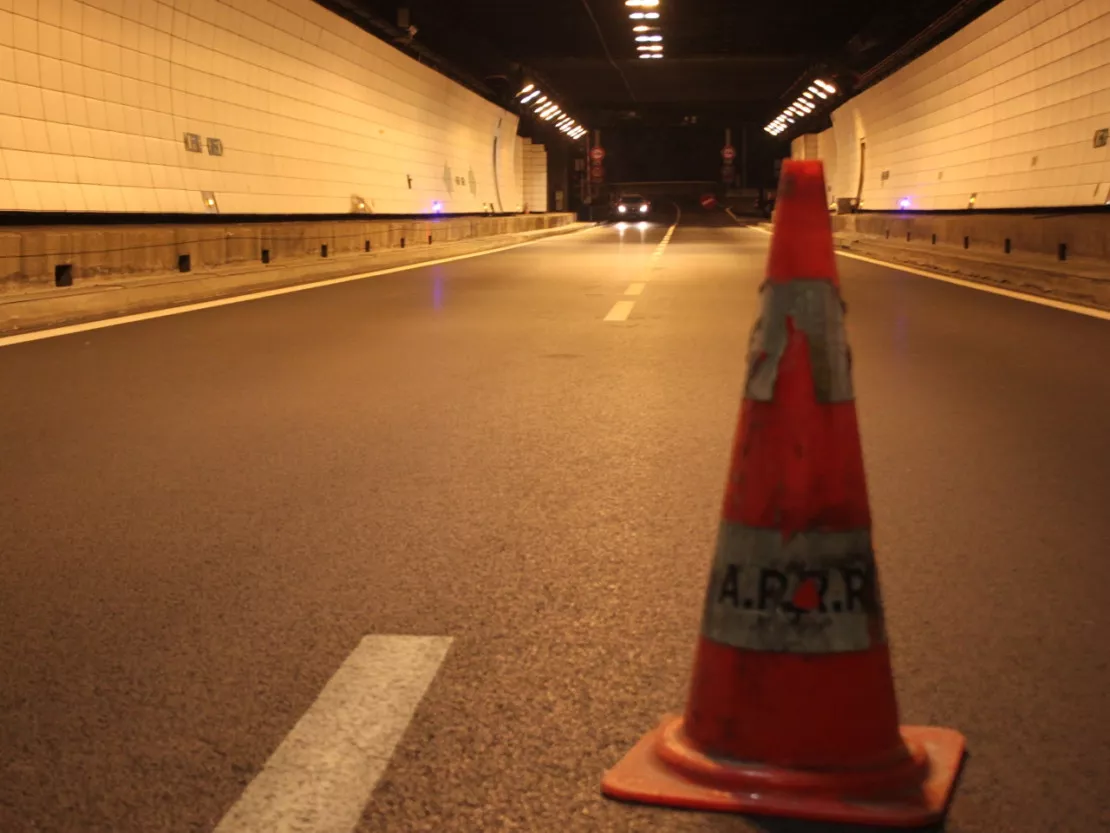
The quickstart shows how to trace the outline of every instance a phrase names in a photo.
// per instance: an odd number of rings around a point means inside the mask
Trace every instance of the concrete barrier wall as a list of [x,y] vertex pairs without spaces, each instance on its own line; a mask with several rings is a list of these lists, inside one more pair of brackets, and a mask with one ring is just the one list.
[[824,158],[830,199],[856,198],[864,168],[860,208],[883,211],[897,208],[903,199],[919,210],[967,209],[973,198],[975,208],[1035,208],[1110,204],[1110,143],[1101,131],[1110,130],[1110,2],[1106,0],[1005,0],[919,58],[842,105],[832,115],[833,128],[823,132],[817,146],[800,136],[791,147],[794,158]]
[[520,210],[523,176],[516,151],[518,118],[309,0],[0,0],[0,211],[275,214],[431,214],[437,201],[447,213]]
[[1068,257],[1098,258],[1110,261],[1110,214],[1064,214],[1060,215],[974,214],[915,215],[900,213],[833,214],[832,221],[834,231],[856,233],[904,241],[908,233],[912,241],[931,240],[934,233],[938,244],[963,247],[965,237],[969,249],[1005,252],[1007,239],[1012,251],[1057,256],[1059,244],[1065,244]]
[[358,252],[411,248],[440,243],[555,228],[575,222],[575,216],[566,212],[502,217],[469,217],[420,220],[388,220],[358,219],[323,222],[214,224],[208,225],[40,227],[10,228],[0,231],[0,291],[32,290],[55,286],[57,267],[68,267],[74,284],[97,279],[138,277],[180,271],[180,258],[188,255],[190,271],[202,271],[239,265],[263,269],[263,252],[272,265],[290,265],[324,257],[322,247],[327,246],[327,258]]

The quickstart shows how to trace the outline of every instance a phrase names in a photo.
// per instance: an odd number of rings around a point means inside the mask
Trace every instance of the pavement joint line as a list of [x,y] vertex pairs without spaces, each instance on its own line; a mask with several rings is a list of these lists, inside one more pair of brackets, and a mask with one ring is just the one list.
[[298,833],[350,833],[357,827],[376,786],[416,710],[447,655],[453,638],[438,636],[366,636],[353,650],[216,828],[213,833],[272,833],[289,830]]
[[402,272],[500,253],[539,243],[566,239],[579,234],[595,230],[595,225],[577,231],[537,238],[491,249],[424,261],[301,284],[297,284],[193,303],[34,331],[0,337],[0,348],[30,342],[193,312],[321,288]]
[[[844,251],[836,250],[837,255],[867,263],[881,266],[910,274],[1012,299],[1022,301],[1098,319],[1110,321],[1110,311],[1103,310],[1018,292],[973,281],[966,280],[892,262]],[[753,230],[771,236],[772,232],[761,228],[749,227]]]

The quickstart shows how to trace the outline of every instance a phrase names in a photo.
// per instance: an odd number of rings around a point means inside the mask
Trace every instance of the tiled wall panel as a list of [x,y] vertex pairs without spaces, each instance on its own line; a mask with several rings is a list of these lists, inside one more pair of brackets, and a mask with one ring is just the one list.
[[547,171],[547,156],[544,146],[530,142],[526,142],[523,147],[524,153],[523,162],[524,168],[523,197],[524,209],[530,212],[544,212],[548,210]]
[[[0,210],[63,211],[201,212],[210,210],[201,194],[211,192],[221,213],[347,213],[357,195],[376,213],[423,213],[441,202],[445,211],[515,210],[517,118],[308,0],[0,0]],[[187,150],[185,134],[200,136],[201,152]],[[209,138],[222,143],[222,156],[208,153]]]
[[[1110,128],[1110,0],[1005,0],[951,38],[834,111],[832,128],[820,135],[832,197],[855,197],[859,188],[861,144],[865,142],[861,207],[874,210],[895,209],[902,199],[909,199],[912,209],[965,209],[974,193],[976,208],[1005,208],[1098,205],[1110,202],[1110,141],[1098,147],[1097,133]],[[794,156],[804,155],[804,143],[794,143]]]

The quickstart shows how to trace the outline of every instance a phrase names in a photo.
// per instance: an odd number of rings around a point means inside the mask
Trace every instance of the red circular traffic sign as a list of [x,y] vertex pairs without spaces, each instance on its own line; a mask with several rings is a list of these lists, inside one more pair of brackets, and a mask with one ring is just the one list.
[[700,201],[701,206],[708,210],[716,206],[717,202],[716,197],[710,193],[706,193],[701,196]]
[[601,162],[605,157],[605,152],[602,147],[598,146],[590,150],[590,157],[593,161],[597,162]]
[[727,161],[735,160],[736,153],[734,148],[730,145],[726,145],[721,152],[722,158]]

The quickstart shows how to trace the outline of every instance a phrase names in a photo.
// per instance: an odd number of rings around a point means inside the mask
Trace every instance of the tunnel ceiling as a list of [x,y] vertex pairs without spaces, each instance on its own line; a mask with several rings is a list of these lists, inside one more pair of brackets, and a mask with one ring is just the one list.
[[[411,0],[401,3],[378,0],[320,0],[324,4],[492,98],[508,105],[522,85],[533,81],[552,94],[566,110],[590,127],[625,121],[658,124],[751,121],[762,124],[774,117],[818,75],[832,79],[847,96],[903,65],[998,2],[994,0],[828,0],[819,3],[800,0],[661,0],[657,8],[628,8],[623,0]],[[639,59],[633,25],[659,25],[663,39],[663,59]],[[629,20],[629,12],[660,12],[659,20]],[[404,32],[406,22],[416,28],[415,36]]]

